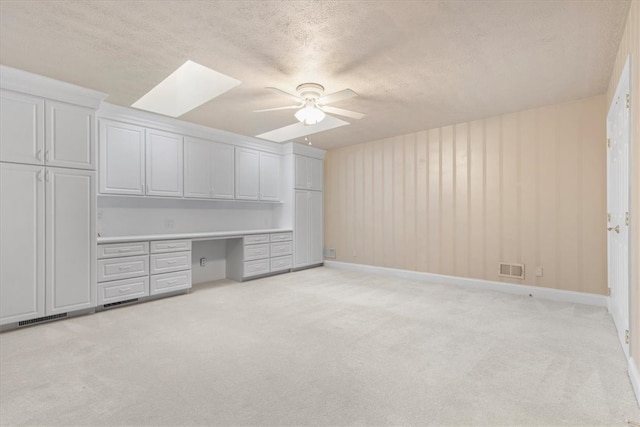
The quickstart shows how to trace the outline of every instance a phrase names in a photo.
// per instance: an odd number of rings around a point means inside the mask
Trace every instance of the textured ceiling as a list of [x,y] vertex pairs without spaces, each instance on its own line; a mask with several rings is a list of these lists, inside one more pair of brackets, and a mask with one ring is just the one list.
[[360,96],[333,105],[367,114],[361,121],[346,119],[353,124],[310,136],[313,144],[324,149],[383,138],[502,113],[602,94],[606,88],[630,3],[626,1],[244,1],[1,1],[0,6],[0,63],[108,93],[108,102],[128,106],[189,59],[242,81],[241,85],[185,115],[181,119],[245,135],[255,135],[294,123],[293,110],[257,113],[252,110],[289,105],[289,100],[263,89],[271,85],[293,93],[298,84],[310,81],[323,84],[328,93],[351,87]]

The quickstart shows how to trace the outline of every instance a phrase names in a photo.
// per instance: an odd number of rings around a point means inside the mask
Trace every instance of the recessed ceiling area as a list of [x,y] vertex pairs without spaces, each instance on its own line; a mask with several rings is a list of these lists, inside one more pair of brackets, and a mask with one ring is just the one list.
[[314,146],[330,148],[364,142],[494,115],[597,95],[605,92],[630,4],[626,1],[311,1],[6,1],[0,2],[0,63],[107,93],[107,102],[128,107],[189,59],[244,82],[180,117],[184,120],[248,136],[257,135],[298,123],[291,110],[256,113],[252,112],[287,103],[264,87],[276,87],[292,93],[303,82],[321,82],[328,94],[349,87],[360,96],[335,103],[335,107],[363,112],[366,117],[312,136]]

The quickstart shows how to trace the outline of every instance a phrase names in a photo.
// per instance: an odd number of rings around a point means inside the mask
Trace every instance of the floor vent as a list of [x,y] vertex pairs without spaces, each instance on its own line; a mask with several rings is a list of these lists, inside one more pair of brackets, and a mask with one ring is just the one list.
[[519,279],[524,279],[525,275],[525,268],[524,264],[519,264],[499,263],[499,271],[498,275],[504,277],[514,278]]
[[67,313],[61,313],[59,314],[53,315],[22,321],[18,322],[18,327],[26,326],[34,324],[42,323],[58,319],[67,317]]
[[105,304],[103,306],[105,309],[110,308],[116,307],[122,305],[133,303],[137,302],[138,300],[136,297],[135,299],[131,299],[123,301]]

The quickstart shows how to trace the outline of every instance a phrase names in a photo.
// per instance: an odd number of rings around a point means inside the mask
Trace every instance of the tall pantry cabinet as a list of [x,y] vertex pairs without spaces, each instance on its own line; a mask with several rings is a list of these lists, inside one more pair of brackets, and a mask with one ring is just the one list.
[[293,154],[293,163],[294,197],[293,203],[294,215],[293,221],[294,229],[294,247],[293,268],[302,268],[322,264],[323,256],[323,159],[297,154]]
[[2,67],[0,100],[0,325],[62,315],[75,311],[89,309],[96,306],[95,261],[96,239],[95,228],[96,194],[95,111],[104,98],[103,94],[8,68]]

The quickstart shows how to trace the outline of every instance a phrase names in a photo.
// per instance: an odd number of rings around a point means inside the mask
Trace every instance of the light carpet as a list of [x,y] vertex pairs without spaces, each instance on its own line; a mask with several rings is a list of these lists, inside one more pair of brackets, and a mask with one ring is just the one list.
[[640,420],[640,413],[626,371],[626,363],[610,317],[604,308],[549,301],[486,291],[431,284],[328,268],[318,268],[241,283],[225,280],[195,287],[189,294],[111,310],[0,334],[0,423],[6,425],[346,425],[523,426],[600,425],[624,426],[627,418]]

